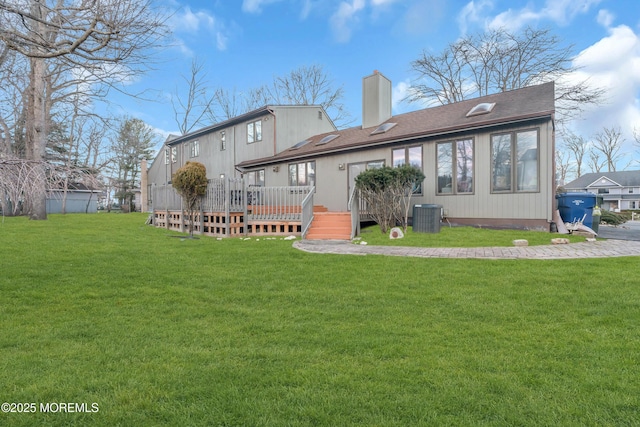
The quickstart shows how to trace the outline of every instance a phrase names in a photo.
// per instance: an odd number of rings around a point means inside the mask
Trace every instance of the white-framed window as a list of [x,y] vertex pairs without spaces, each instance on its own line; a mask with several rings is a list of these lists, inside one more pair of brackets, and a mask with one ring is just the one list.
[[247,124],[247,143],[252,143],[257,142],[262,140],[261,119]]
[[522,192],[539,192],[539,146],[538,129],[528,130],[491,135],[491,191],[495,193]]
[[221,151],[225,151],[226,149],[226,131],[221,131],[220,134],[220,149]]
[[311,161],[307,162],[304,162],[292,164],[289,165],[289,186],[315,186],[316,181],[315,170],[315,161]]
[[190,154],[192,158],[194,157],[198,157],[199,155],[199,141],[197,140],[190,142]]
[[171,163],[176,163],[177,161],[177,147],[173,146],[175,147],[171,147]]
[[472,194],[474,190],[474,143],[472,139],[462,139],[457,141],[437,143],[437,194]]

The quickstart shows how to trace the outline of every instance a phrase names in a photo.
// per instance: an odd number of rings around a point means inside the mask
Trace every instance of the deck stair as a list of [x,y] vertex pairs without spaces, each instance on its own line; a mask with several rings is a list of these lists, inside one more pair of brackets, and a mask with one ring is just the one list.
[[305,238],[311,240],[350,240],[351,236],[351,212],[324,212],[314,210],[314,218]]

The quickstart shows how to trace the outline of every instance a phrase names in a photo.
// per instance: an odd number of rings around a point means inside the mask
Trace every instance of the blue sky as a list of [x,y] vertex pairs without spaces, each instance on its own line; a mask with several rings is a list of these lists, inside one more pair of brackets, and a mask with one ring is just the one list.
[[515,31],[528,25],[540,28],[549,28],[567,44],[574,44],[580,73],[573,78],[587,78],[608,90],[607,104],[586,112],[582,120],[573,124],[575,132],[588,137],[603,127],[620,126],[627,140],[626,157],[629,161],[640,148],[631,144],[634,127],[640,129],[640,0],[477,0],[471,1],[443,0],[170,0],[169,9],[174,13],[170,21],[175,41],[163,51],[154,71],[132,85],[134,91],[150,90],[158,91],[163,102],[119,101],[122,113],[142,119],[163,135],[177,131],[169,98],[176,88],[185,87],[180,77],[189,75],[192,60],[197,57],[206,67],[208,81],[213,89],[220,87],[242,91],[272,82],[274,76],[285,74],[301,66],[317,64],[322,66],[337,86],[342,86],[345,94],[344,103],[354,119],[354,126],[361,123],[361,79],[377,69],[392,81],[394,90],[394,114],[422,108],[416,104],[406,104],[401,101],[411,80],[416,77],[410,70],[411,61],[417,59],[423,50],[438,52],[462,35],[501,26]]

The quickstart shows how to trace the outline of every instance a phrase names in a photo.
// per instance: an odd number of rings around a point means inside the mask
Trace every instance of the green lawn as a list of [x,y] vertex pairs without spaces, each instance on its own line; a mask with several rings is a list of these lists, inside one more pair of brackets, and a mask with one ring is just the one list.
[[484,228],[462,227],[452,227],[444,224],[438,233],[431,233],[413,232],[411,226],[402,239],[389,239],[389,233],[382,233],[378,225],[363,227],[359,236],[361,240],[373,245],[435,247],[460,247],[495,246],[499,247],[512,246],[515,239],[524,239],[528,241],[529,246],[542,245],[551,245],[551,239],[560,237],[568,239],[572,242],[584,242],[586,237],[578,235],[562,235],[536,231],[516,230],[493,230]]
[[168,231],[143,225],[144,214],[51,215],[48,221],[31,222],[24,218],[4,218],[0,226],[0,402],[40,403],[98,403],[99,413],[0,413],[0,425],[203,426],[337,426],[550,425],[603,426],[638,425],[640,418],[640,286],[638,282],[638,258],[547,261],[509,260],[403,259],[395,257],[320,255],[296,251],[289,241],[265,239],[170,239]]

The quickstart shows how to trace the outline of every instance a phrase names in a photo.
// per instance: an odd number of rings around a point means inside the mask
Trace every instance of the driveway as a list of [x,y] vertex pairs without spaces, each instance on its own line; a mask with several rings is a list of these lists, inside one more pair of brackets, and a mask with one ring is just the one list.
[[614,226],[599,224],[598,237],[609,239],[627,240],[640,241],[640,221],[629,221],[618,226]]

